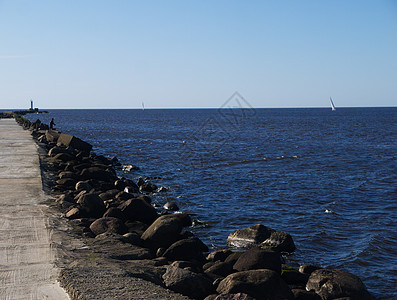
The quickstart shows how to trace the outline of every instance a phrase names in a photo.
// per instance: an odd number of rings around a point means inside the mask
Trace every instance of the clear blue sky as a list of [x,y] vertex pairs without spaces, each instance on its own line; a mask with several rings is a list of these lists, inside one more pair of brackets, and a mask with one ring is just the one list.
[[60,108],[140,108],[143,100],[147,108],[172,107],[220,107],[236,90],[254,107],[328,107],[330,95],[337,106],[397,106],[397,0],[269,1],[198,0],[194,1],[120,1],[0,0],[0,108],[28,108],[32,98],[36,106],[43,109]]

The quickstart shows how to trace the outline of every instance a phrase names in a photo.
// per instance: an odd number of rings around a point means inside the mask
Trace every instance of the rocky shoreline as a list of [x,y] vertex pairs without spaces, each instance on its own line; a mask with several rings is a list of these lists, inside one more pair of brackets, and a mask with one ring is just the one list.
[[168,203],[163,209],[155,208],[149,196],[159,188],[151,182],[140,178],[137,182],[118,176],[116,169],[122,167],[116,158],[108,158],[91,152],[92,146],[76,137],[52,130],[39,121],[31,122],[21,116],[14,116],[18,123],[31,131],[39,146],[44,188],[56,200],[46,204],[57,209],[62,218],[53,218],[55,234],[62,235],[63,243],[58,247],[61,259],[60,265],[61,271],[60,282],[72,299],[231,299],[373,299],[357,276],[344,271],[327,269],[309,265],[303,265],[296,269],[284,263],[283,256],[296,250],[293,240],[289,234],[259,224],[237,230],[229,235],[227,242],[230,248],[209,253],[208,247],[197,237],[187,230],[193,224],[190,215],[179,213],[176,203]]

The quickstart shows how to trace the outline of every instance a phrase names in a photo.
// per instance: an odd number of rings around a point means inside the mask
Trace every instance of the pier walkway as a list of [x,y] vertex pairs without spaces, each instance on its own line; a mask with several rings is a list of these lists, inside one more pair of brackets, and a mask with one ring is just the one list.
[[70,299],[57,282],[58,271],[54,265],[56,250],[51,245],[51,231],[48,227],[48,218],[44,215],[40,203],[46,198],[42,188],[42,184],[37,146],[28,131],[23,130],[13,119],[0,119],[0,299]]

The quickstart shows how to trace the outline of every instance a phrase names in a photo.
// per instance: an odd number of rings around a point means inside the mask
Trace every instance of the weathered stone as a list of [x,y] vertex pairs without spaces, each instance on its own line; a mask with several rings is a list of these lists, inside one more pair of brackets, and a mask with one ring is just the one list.
[[[217,289],[217,293],[245,293],[256,299],[292,299],[293,295],[289,289],[282,281],[277,273],[268,269],[259,269],[257,270],[252,270],[239,272],[231,274],[221,281]],[[281,295],[283,296],[279,298],[275,297]]]
[[319,269],[321,269],[321,267],[312,265],[304,264],[299,267],[299,272],[300,272],[304,274],[310,274],[315,271]]
[[69,178],[64,178],[56,180],[56,182],[57,184],[69,189],[74,189],[74,187],[77,181],[75,179]]
[[92,187],[88,182],[84,181],[80,181],[76,183],[75,188],[76,191],[80,191],[84,190],[88,192],[89,191],[93,188]]
[[104,203],[100,197],[95,193],[86,193],[88,194],[83,194],[77,201],[78,204],[85,208],[88,214],[94,217],[101,217],[104,213],[106,209]]
[[181,220],[173,215],[166,215],[160,217],[149,226],[147,230],[143,233],[141,237],[147,246],[156,249],[161,247],[168,248],[172,244],[179,239],[179,235],[183,227]]
[[243,248],[249,248],[253,246],[258,246],[260,245],[272,248],[274,250],[284,252],[292,252],[295,250],[295,246],[291,236],[287,233],[281,232],[262,225],[258,224],[247,228],[239,229],[233,232],[229,235],[227,240],[228,244],[234,247]]
[[96,235],[98,235],[107,232],[112,232],[120,234],[124,234],[125,233],[127,229],[123,222],[120,219],[112,217],[104,217],[98,219],[93,222],[90,226],[91,231]]
[[205,259],[203,253],[204,251],[208,251],[208,246],[204,245],[202,241],[197,238],[188,238],[190,239],[185,239],[177,241],[168,248],[163,255],[166,258],[171,261],[178,261],[176,260],[189,261],[193,260],[200,261],[204,261]]
[[207,260],[212,261],[225,261],[225,260],[229,255],[233,253],[231,250],[227,249],[223,249],[221,250],[217,250],[208,254],[207,259]]
[[165,209],[171,211],[178,211],[179,209],[179,208],[175,202],[168,202],[162,207]]
[[65,215],[65,217],[69,219],[78,219],[84,217],[84,213],[78,208],[76,207],[72,207]]
[[220,276],[225,277],[229,275],[233,272],[233,268],[231,264],[225,262],[217,261],[211,266],[205,270],[205,273],[209,273]]
[[191,271],[171,266],[166,266],[167,270],[163,277],[164,282],[166,287],[174,291],[182,294],[194,299],[202,299],[214,292],[213,286],[211,281],[203,276],[202,276]]
[[98,167],[90,167],[82,170],[80,174],[82,178],[86,180],[91,179],[93,179],[107,182],[111,182],[115,179],[115,175],[108,171],[102,168]]
[[128,228],[128,232],[138,234],[140,237],[146,231],[149,226],[146,224],[142,222],[138,221],[126,221],[125,224]]
[[63,171],[58,174],[58,177],[61,179],[67,178],[71,178],[78,181],[79,179],[80,181],[80,176],[77,174],[73,172],[69,171]]
[[75,149],[80,150],[86,152],[90,152],[92,148],[92,145],[74,136],[62,133],[58,136],[57,144],[60,145],[67,147],[70,146],[74,148]]
[[55,155],[54,158],[60,160],[64,162],[67,162],[75,160],[76,158],[72,155],[68,153],[59,153]]
[[290,267],[289,268],[285,268],[283,264],[282,270],[281,277],[287,284],[293,284],[305,286],[308,280],[309,276],[310,275],[306,274],[301,273],[297,270]]
[[322,300],[320,296],[314,292],[301,289],[293,289],[291,290],[294,296],[294,300]]
[[126,218],[124,214],[120,209],[115,207],[111,207],[104,213],[103,217],[114,217],[119,219],[123,221],[124,223],[126,220]]
[[244,271],[258,269],[269,269],[281,274],[281,263],[280,254],[274,251],[257,248],[253,248],[248,250],[241,255],[233,266],[233,270],[234,269],[238,271]]
[[232,265],[233,265],[237,262],[238,258],[245,252],[234,252],[228,256],[225,260],[225,262],[230,263]]
[[225,294],[218,295],[213,299],[216,300],[256,300],[256,299],[252,297],[247,294],[243,293],[237,293],[235,294],[227,293]]
[[140,221],[148,225],[152,223],[158,216],[156,211],[154,207],[147,203],[144,199],[135,198],[126,201],[119,206],[119,208],[124,214],[128,220],[136,221]]
[[353,299],[360,299],[364,300],[373,298],[371,296],[362,282],[358,277],[350,273],[344,271],[338,270],[324,269],[320,269],[311,273],[305,289],[309,291],[313,290],[323,298],[321,299],[333,299],[345,297],[350,297]]
[[99,195],[100,198],[104,201],[115,198],[115,197],[120,191],[116,189],[111,189],[113,190],[109,190],[100,194]]
[[59,136],[60,136],[60,132],[56,130],[48,129],[50,130],[46,130],[45,134],[46,140],[47,138],[47,141],[56,143]]
[[139,186],[139,190],[142,192],[150,193],[156,190],[157,188],[158,187],[154,184],[150,182],[147,182],[143,183],[143,184]]

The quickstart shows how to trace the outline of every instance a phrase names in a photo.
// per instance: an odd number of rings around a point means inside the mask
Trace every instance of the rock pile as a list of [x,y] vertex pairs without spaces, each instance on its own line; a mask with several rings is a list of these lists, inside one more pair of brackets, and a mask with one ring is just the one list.
[[134,270],[137,260],[145,262],[144,271],[139,276],[190,298],[211,300],[234,299],[372,299],[358,277],[343,271],[324,269],[313,266],[303,265],[298,270],[283,263],[282,254],[294,252],[295,246],[291,235],[258,224],[248,228],[239,229],[230,234],[227,243],[233,247],[238,247],[241,251],[218,250],[208,254],[209,249],[201,240],[185,229],[193,224],[189,215],[181,213],[169,213],[178,209],[175,203],[166,203],[172,209],[159,211],[152,205],[150,194],[159,189],[154,184],[141,179],[137,182],[118,176],[116,170],[119,163],[117,158],[108,158],[91,152],[92,146],[76,137],[50,130],[38,121],[32,123],[21,117],[17,121],[26,128],[33,130],[33,135],[48,152],[49,167],[57,174],[51,186],[52,193],[56,198],[57,205],[81,236],[91,241],[90,245],[99,253],[117,262],[122,262],[120,266],[131,274],[138,271]]

